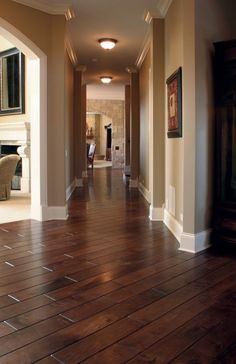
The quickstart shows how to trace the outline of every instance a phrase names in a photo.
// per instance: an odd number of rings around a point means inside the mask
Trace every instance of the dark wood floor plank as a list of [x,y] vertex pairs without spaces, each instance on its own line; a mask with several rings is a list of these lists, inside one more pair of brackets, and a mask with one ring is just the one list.
[[0,225],[0,363],[23,364],[38,362],[46,364],[59,362],[69,364],[82,362],[87,363],[111,364],[129,362],[133,364],[156,362],[166,364],[170,362],[183,364],[194,361],[199,364],[234,363],[236,350],[235,337],[235,326],[236,259],[234,255],[218,253],[210,250],[195,255],[178,250],[178,242],[162,222],[150,222],[148,218],[148,205],[136,189],[128,189],[122,181],[121,171],[101,169],[90,172],[83,188],[77,188],[69,201],[69,219],[65,221],[52,221],[42,222],[26,220]]

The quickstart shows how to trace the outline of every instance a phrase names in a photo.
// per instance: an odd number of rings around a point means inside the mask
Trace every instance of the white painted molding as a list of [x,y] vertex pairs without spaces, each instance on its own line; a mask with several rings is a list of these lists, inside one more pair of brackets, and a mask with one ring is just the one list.
[[140,49],[138,56],[136,60],[135,65],[138,69],[140,69],[150,48],[151,42],[151,36],[150,29],[149,29],[146,35],[143,43]]
[[138,179],[132,180],[134,179],[130,179],[129,182],[129,188],[138,188],[139,186],[139,184]]
[[164,215],[164,208],[162,207],[154,207],[151,205],[150,204],[149,211],[149,219],[152,221],[163,221]]
[[73,182],[72,180],[72,183],[67,187],[66,192],[66,201],[70,200],[69,199],[76,187],[76,181],[75,178]]
[[38,206],[39,205],[31,205],[31,219],[34,219],[39,221],[58,220],[66,220],[68,217],[68,212],[67,205],[63,206],[40,206],[40,210]]
[[148,203],[150,203],[150,192],[140,181],[139,184],[139,192],[141,193]]
[[206,249],[210,246],[210,236],[211,230],[209,229],[196,234],[191,234],[183,232],[181,235],[180,243],[180,247],[179,250],[188,252],[192,253],[196,253]]
[[43,214],[43,221],[54,220],[66,220],[68,217],[68,212],[67,205],[63,206],[48,206],[44,209]]
[[180,243],[181,236],[183,229],[182,225],[171,215],[167,209],[164,209],[164,222],[165,224],[168,228],[173,234]]
[[157,0],[157,7],[160,13],[163,18],[165,17],[170,6],[173,0]]
[[76,71],[85,72],[87,69],[88,68],[84,65],[77,65],[76,70]]
[[45,3],[40,2],[37,0],[13,0],[13,1],[21,4],[52,15],[65,15],[65,17],[68,13],[68,7],[70,10],[71,6],[71,2],[69,1],[64,1],[64,3],[57,3],[49,1],[43,2]]
[[83,187],[83,179],[81,178],[75,178],[75,186],[78,187]]
[[82,178],[87,178],[88,177],[88,173],[86,169],[85,171],[82,171]]
[[76,66],[78,62],[77,56],[73,46],[72,45],[72,44],[69,38],[67,37],[66,36],[65,43],[66,49],[69,57],[73,66]]

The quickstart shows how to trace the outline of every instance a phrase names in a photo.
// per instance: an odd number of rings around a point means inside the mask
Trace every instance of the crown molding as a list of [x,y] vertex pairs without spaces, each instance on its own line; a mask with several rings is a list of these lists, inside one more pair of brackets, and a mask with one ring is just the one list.
[[140,49],[140,51],[136,60],[135,65],[138,69],[140,69],[148,52],[150,48],[151,40],[150,27],[148,31],[149,32],[147,32],[143,43]]
[[[71,2],[67,1],[66,0],[63,4],[55,3],[51,4],[48,0],[47,3],[42,3],[36,0],[13,0],[13,1],[29,7],[33,8],[52,15],[65,15],[67,19],[72,19],[70,18],[74,17],[74,13],[71,7]],[[73,14],[73,16],[70,15]]]
[[170,6],[173,0],[157,0],[157,7],[159,11],[161,19],[165,17]]
[[76,71],[85,72],[87,69],[88,68],[84,65],[79,65],[76,67]]
[[76,67],[78,63],[78,61],[76,53],[72,45],[70,40],[67,35],[65,42],[65,46],[70,59],[74,67]]

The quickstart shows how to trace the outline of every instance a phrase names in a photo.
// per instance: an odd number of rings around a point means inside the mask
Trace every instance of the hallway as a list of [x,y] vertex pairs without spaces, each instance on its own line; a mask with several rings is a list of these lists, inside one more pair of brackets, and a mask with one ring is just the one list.
[[90,171],[86,187],[75,190],[69,204],[69,219],[65,221],[50,221],[42,223],[28,220],[2,225],[0,229],[0,294],[0,363],[94,363],[185,363],[214,363],[235,363],[236,318],[235,291],[236,266],[234,256],[220,256],[208,251],[195,255],[178,251],[178,243],[162,222],[151,222],[148,218],[148,205],[136,189],[128,189],[122,181],[121,171],[109,168]]

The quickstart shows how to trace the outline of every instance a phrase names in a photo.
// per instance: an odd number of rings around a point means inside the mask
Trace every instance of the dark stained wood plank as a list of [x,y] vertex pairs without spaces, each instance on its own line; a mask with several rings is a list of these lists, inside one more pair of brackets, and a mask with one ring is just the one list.
[[0,225],[0,363],[67,363],[141,363],[153,362],[164,363],[172,362],[185,363],[194,360],[200,363],[234,363],[235,353],[235,326],[236,257],[232,255],[206,251],[195,255],[178,251],[178,244],[175,238],[161,222],[150,222],[148,218],[148,206],[137,190],[128,190],[122,181],[121,170],[95,170],[83,188],[76,189],[69,202],[69,220],[49,222],[25,221]]

